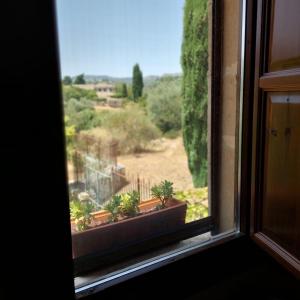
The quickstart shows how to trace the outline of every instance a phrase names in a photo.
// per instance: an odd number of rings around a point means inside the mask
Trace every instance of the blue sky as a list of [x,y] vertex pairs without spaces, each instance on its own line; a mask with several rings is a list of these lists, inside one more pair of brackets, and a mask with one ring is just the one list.
[[81,73],[97,75],[107,75],[119,77],[131,76],[133,64],[139,63],[144,75],[161,75],[167,73],[181,73],[180,60],[180,53],[182,38],[183,10],[184,0],[57,0],[57,12],[61,69],[62,75],[69,75],[73,76]]

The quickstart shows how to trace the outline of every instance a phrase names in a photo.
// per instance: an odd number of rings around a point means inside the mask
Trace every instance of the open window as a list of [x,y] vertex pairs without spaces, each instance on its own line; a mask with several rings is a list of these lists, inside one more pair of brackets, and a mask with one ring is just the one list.
[[56,0],[57,12],[67,152],[68,180],[75,280],[78,291],[84,291],[87,283],[84,276],[89,271],[97,269],[93,282],[125,267],[128,271],[133,266],[159,257],[176,256],[179,251],[200,247],[203,242],[213,241],[226,234],[235,234],[239,229],[240,120],[240,93],[242,85],[243,25],[243,3],[239,1],[187,0],[150,1],[146,0],[133,1],[113,0],[76,2]]

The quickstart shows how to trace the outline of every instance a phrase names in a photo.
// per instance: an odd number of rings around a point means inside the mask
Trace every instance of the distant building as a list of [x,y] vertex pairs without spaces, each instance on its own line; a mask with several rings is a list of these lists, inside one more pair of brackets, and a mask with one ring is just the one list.
[[109,83],[101,82],[102,83],[90,84],[78,84],[73,86],[83,89],[90,90],[95,90],[99,98],[110,98],[115,92],[115,87],[114,85]]
[[112,84],[104,83],[99,83],[94,85],[94,89],[98,92],[113,93],[115,89],[113,85]]

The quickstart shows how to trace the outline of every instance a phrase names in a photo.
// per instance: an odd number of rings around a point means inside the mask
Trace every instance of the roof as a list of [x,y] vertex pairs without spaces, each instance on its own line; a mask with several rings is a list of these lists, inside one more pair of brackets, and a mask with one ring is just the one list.
[[78,87],[79,88],[91,90],[97,88],[114,88],[114,85],[112,84],[107,83],[103,82],[104,83],[88,84],[73,84],[74,87]]

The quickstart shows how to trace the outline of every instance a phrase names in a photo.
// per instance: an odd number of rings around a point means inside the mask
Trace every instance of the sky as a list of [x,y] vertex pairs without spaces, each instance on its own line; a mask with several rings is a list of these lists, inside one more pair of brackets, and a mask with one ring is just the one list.
[[133,65],[138,62],[144,76],[153,75],[162,75],[168,73],[181,73],[180,60],[183,26],[183,14],[184,0],[56,0],[61,70],[62,76],[68,75],[73,76],[82,73],[93,75],[107,75],[117,77],[131,77]]

